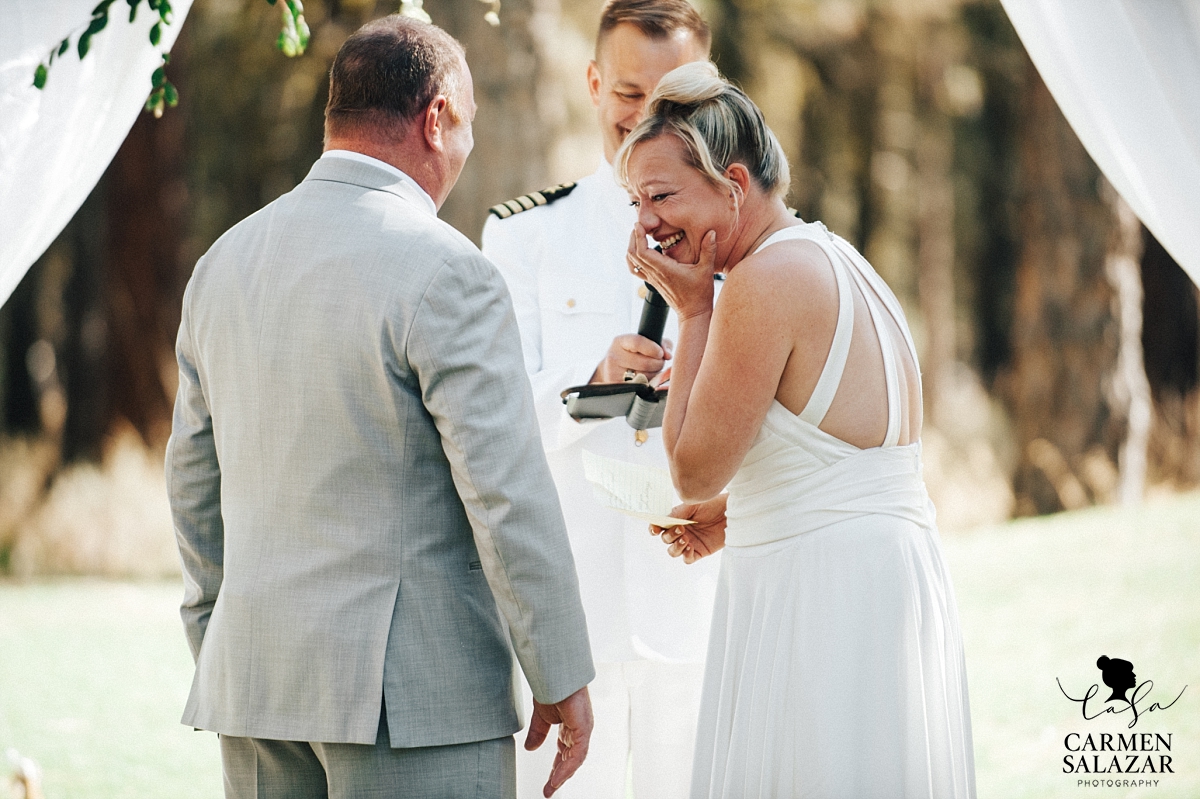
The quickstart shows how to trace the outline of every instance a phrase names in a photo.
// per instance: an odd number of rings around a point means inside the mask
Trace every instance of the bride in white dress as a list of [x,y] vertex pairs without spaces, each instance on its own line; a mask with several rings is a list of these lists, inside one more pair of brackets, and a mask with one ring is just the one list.
[[[681,321],[663,430],[675,485],[686,505],[675,510],[698,524],[660,532],[674,554],[691,561],[725,546],[720,585],[714,613],[691,790],[694,799],[923,797],[945,799],[975,796],[974,765],[963,654],[954,596],[920,469],[921,389],[915,349],[901,308],[892,292],[854,248],[818,223],[803,223],[788,212],[782,199],[789,184],[787,161],[756,106],[705,62],[668,72],[650,99],[648,117],[629,134],[615,164],[640,213],[629,249],[630,267],[663,292]],[[727,275],[719,300],[713,305],[713,272]],[[647,234],[660,244],[662,254],[646,247]]]

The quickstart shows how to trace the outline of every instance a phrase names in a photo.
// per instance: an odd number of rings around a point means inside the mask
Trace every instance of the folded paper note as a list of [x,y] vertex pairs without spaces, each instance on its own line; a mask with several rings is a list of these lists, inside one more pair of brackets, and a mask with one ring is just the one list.
[[592,485],[593,492],[600,503],[632,517],[663,527],[692,524],[691,520],[680,519],[670,516],[670,511],[678,503],[669,472],[660,468],[635,464],[606,457],[584,450],[582,456],[585,477]]

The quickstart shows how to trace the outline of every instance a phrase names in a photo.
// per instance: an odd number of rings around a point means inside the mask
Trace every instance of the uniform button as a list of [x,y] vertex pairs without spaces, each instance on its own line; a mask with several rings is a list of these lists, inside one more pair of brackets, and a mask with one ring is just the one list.
[[576,300],[573,298],[571,298],[566,301],[566,306],[569,308],[574,308],[576,304]]
[[646,298],[648,294],[648,290],[644,283],[638,287],[637,292],[638,297],[642,299]]

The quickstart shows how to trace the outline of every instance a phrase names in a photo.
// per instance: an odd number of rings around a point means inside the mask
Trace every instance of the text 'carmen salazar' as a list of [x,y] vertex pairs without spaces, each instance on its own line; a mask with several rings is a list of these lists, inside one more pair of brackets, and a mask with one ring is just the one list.
[[1171,755],[1162,753],[1171,751],[1172,734],[1143,733],[1130,735],[1104,733],[1083,735],[1079,733],[1069,733],[1064,740],[1064,746],[1071,753],[1063,757],[1063,772],[1070,774],[1151,774],[1174,773]]

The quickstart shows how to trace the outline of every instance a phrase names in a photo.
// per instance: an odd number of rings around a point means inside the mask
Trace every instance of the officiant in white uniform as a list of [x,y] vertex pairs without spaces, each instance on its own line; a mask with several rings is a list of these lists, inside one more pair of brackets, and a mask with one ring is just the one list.
[[[505,277],[514,302],[543,441],[562,504],[578,572],[598,676],[590,686],[596,722],[587,761],[559,795],[584,799],[624,799],[630,756],[635,795],[641,799],[668,799],[687,795],[709,624],[719,562],[713,557],[691,566],[666,556],[644,523],[600,505],[583,475],[581,452],[586,450],[620,460],[667,468],[660,430],[650,430],[643,446],[636,445],[635,432],[622,418],[579,423],[569,417],[559,395],[565,387],[593,382],[620,382],[628,368],[652,378],[671,362],[659,346],[635,334],[645,297],[645,285],[629,274],[625,254],[636,217],[628,196],[612,177],[612,158],[626,134],[642,116],[645,102],[661,76],[678,65],[708,57],[710,30],[687,0],[611,0],[602,11],[595,58],[588,67],[588,83],[603,133],[604,155],[595,173],[578,181],[516,198],[493,208],[483,232],[483,251]],[[518,797],[538,797],[552,751],[518,752]],[[676,326],[672,313],[664,339],[673,339]]]

